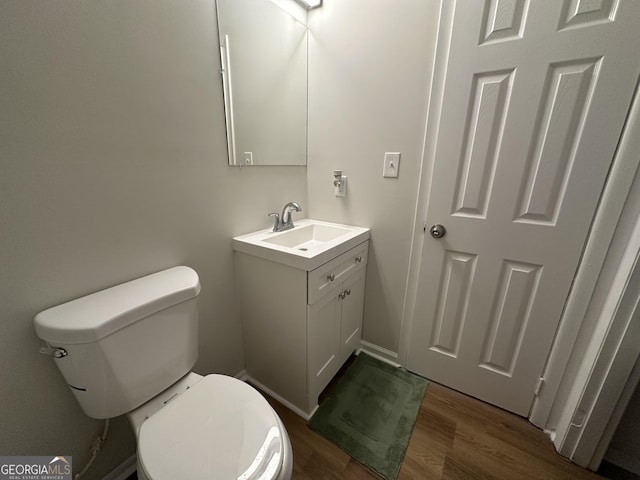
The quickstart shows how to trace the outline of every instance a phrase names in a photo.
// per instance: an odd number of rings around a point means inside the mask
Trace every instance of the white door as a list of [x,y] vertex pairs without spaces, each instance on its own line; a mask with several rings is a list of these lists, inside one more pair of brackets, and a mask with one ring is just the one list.
[[[537,381],[542,371],[589,229],[624,122],[640,70],[640,1],[618,0],[502,0],[470,1],[458,1],[453,9],[451,37],[439,45],[438,54],[447,56],[442,108],[431,177],[426,214],[427,224],[407,366],[410,370],[521,415],[528,415]],[[430,225],[443,224],[447,233],[439,239],[429,235]]]

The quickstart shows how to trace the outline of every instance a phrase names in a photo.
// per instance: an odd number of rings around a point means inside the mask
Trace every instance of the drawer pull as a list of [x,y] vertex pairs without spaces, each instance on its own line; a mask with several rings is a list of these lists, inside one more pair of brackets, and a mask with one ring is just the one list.
[[335,275],[333,274],[328,274],[326,278],[331,282],[333,282],[335,279]]
[[362,257],[360,256],[356,256],[355,258],[355,262],[357,263],[361,263],[362,261]]

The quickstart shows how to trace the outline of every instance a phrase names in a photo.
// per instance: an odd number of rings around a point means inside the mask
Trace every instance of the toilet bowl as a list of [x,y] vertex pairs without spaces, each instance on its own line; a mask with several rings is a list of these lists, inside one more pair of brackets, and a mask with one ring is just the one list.
[[138,478],[151,480],[236,479],[289,480],[292,474],[292,449],[287,432],[279,417],[263,396],[248,384],[229,376],[213,374],[202,376],[190,371],[197,357],[197,297],[201,288],[196,272],[187,267],[175,267],[42,311],[34,319],[37,335],[48,343],[48,348],[84,412],[92,418],[110,418],[126,413],[137,437]]

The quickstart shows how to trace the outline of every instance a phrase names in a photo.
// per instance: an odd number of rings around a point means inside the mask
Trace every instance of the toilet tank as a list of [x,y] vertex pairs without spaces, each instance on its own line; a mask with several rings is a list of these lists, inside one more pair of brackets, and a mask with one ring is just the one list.
[[50,308],[36,315],[34,322],[37,335],[55,349],[63,349],[66,355],[54,360],[85,413],[90,417],[100,419],[114,417],[131,411],[167,388],[191,370],[197,358],[197,327],[198,321],[197,298],[200,291],[198,274],[189,267],[179,266],[153,274]]

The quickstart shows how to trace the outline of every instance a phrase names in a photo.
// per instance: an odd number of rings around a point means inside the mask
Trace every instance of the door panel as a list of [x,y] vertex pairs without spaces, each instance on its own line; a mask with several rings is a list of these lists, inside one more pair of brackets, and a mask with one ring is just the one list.
[[341,286],[336,286],[312,305],[307,305],[307,337],[309,382],[308,389],[311,404],[308,408],[314,408],[319,394],[339,369],[342,364],[340,360],[340,327],[342,303],[338,296],[341,291]]
[[530,151],[524,173],[525,179],[515,221],[527,221],[544,224],[555,224],[565,196],[577,145],[577,134],[580,126],[584,124],[589,99],[592,95],[595,84],[595,72],[600,60],[592,59],[586,61],[561,63],[550,66],[543,91],[540,114],[533,135]]
[[366,270],[363,269],[343,283],[343,291],[348,293],[342,301],[342,320],[341,324],[340,357],[342,365],[360,344],[363,315],[364,302],[365,280]]
[[461,165],[456,181],[455,205],[451,214],[468,217],[486,218],[488,202],[494,181],[495,168],[497,164],[498,147],[504,130],[504,123],[506,119],[506,107],[512,85],[514,70],[491,72],[474,76],[471,92],[470,110],[467,120]]
[[542,268],[540,265],[533,265],[509,261],[503,261],[500,278],[490,313],[490,320],[489,329],[485,338],[480,366],[497,373],[511,376],[519,352],[523,334],[529,318],[532,304],[536,294]]
[[454,8],[450,44],[440,46],[439,54],[448,51],[442,106],[431,179],[427,186],[426,226],[439,223],[447,227],[445,238],[425,238],[407,366],[413,371],[525,416],[532,402],[534,387],[542,371],[628,111],[640,70],[640,60],[636,52],[640,39],[640,2],[568,0],[488,0],[484,2],[458,1]]
[[470,286],[473,280],[476,256],[457,252],[446,252],[444,256],[444,265],[442,269],[442,278],[440,282],[440,290],[434,322],[433,340],[432,347],[442,353],[457,357],[463,325],[462,323],[466,316],[469,300]]

